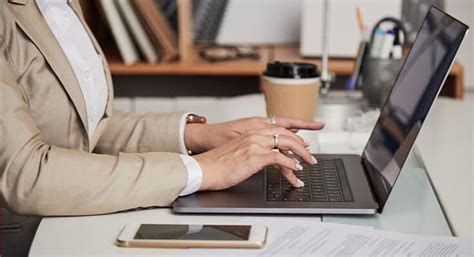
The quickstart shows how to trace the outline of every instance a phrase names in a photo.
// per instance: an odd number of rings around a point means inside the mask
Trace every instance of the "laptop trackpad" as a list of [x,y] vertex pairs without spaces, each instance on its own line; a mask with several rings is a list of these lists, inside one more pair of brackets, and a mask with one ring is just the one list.
[[233,187],[226,190],[226,191],[235,192],[260,192],[264,191],[264,172],[266,171],[260,171],[251,177],[237,185]]

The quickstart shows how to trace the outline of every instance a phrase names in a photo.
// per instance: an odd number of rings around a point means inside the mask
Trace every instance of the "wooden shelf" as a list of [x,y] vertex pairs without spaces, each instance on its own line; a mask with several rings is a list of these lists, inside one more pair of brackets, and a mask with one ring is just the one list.
[[[140,63],[133,65],[125,65],[117,53],[107,53],[107,57],[111,71],[116,75],[141,75],[159,74],[182,75],[235,75],[237,76],[260,75],[265,68],[267,63],[275,60],[297,62],[307,62],[316,64],[321,69],[321,60],[317,58],[313,59],[303,58],[299,56],[298,47],[260,47],[259,50],[262,57],[258,60],[239,60],[213,63],[203,60],[198,57],[195,57],[188,61],[184,61],[178,60],[174,62],[156,64]],[[354,67],[354,59],[331,59],[329,62],[329,70],[339,75],[348,75],[352,74]],[[455,63],[450,71],[450,75],[455,76],[460,76],[463,72],[463,68],[459,63]]]
[[107,55],[107,57],[112,74],[117,75],[193,75],[226,76],[259,76],[265,67],[268,60],[269,60],[270,48],[260,48],[259,50],[261,57],[259,60],[239,60],[213,63],[203,60],[196,56],[194,56],[187,61],[177,60],[177,62],[154,64],[141,63],[133,65],[125,65],[118,55]]
[[[279,47],[260,47],[259,50],[261,57],[259,60],[238,60],[212,63],[201,59],[197,56],[194,56],[187,61],[180,60],[170,63],[162,63],[156,64],[140,63],[133,65],[125,65],[116,51],[111,52],[106,54],[112,74],[117,75],[161,75],[165,74],[172,75],[220,75],[243,76],[259,76],[265,68],[267,63],[275,60],[301,62],[309,62],[314,63],[321,68],[321,63],[320,59],[304,59],[298,56],[298,47],[281,46]],[[330,60],[329,67],[330,71],[340,75],[346,75],[351,74],[354,67],[354,59],[337,59],[335,60]]]

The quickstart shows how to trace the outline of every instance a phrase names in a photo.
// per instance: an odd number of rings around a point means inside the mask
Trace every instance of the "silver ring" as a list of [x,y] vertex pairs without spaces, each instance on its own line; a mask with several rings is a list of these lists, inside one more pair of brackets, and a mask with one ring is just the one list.
[[274,134],[273,137],[274,141],[274,145],[273,149],[278,149],[279,141],[279,134]]
[[276,115],[274,114],[272,114],[270,118],[271,124],[274,125],[276,124]]

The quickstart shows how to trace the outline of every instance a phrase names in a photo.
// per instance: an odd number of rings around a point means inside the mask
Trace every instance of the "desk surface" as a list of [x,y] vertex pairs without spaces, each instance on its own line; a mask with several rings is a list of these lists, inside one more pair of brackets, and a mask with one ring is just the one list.
[[449,99],[440,98],[435,104],[430,115],[426,121],[426,127],[423,128],[418,139],[417,138],[419,152],[422,157],[439,198],[455,235],[474,239],[474,193],[473,189],[474,179],[474,166],[473,162],[474,150],[474,107],[472,103]]
[[[174,215],[169,208],[162,208],[108,215],[84,217],[52,218],[45,218],[41,223],[30,251],[30,256],[88,256],[92,255],[109,256],[123,255],[128,256],[154,255],[167,256],[178,256],[183,254],[182,250],[165,249],[133,249],[119,248],[114,245],[115,240],[123,226],[131,222],[170,223],[224,223],[237,224],[242,222],[242,218],[250,216],[228,215]],[[341,216],[327,215],[322,217],[314,215],[288,216],[262,215],[256,216],[260,219],[278,219],[282,220],[315,221],[355,224],[400,231],[434,235],[450,235],[448,224],[444,217],[442,210],[434,193],[418,155],[415,150],[411,155],[407,165],[402,172],[399,180],[383,214],[379,215],[347,216]],[[360,153],[368,138],[368,133],[351,134],[342,132],[328,132],[324,133],[305,133],[305,137],[312,142],[313,152],[317,150],[326,153]]]

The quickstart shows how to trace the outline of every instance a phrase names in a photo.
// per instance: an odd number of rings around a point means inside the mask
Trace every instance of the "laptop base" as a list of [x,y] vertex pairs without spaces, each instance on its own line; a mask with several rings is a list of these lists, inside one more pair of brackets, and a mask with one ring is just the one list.
[[229,213],[280,214],[373,214],[377,212],[378,205],[371,191],[367,176],[362,166],[361,157],[356,155],[314,155],[318,160],[329,159],[338,159],[342,160],[346,172],[347,180],[351,189],[352,194],[351,201],[335,202],[310,202],[268,201],[266,195],[267,188],[266,175],[270,170],[260,172],[237,186],[221,191],[201,192],[188,196],[178,198],[173,205],[173,210],[177,213]]

